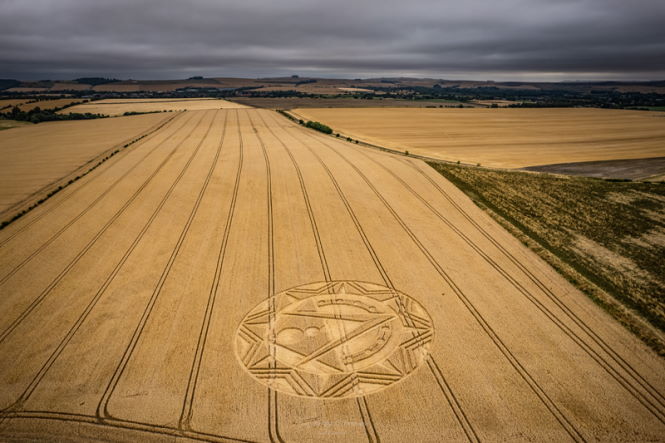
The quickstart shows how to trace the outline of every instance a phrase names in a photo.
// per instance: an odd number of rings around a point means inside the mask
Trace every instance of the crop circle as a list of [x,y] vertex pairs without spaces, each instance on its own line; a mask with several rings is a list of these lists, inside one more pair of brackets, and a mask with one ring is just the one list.
[[315,398],[346,398],[367,395],[395,384],[414,372],[427,357],[433,334],[432,322],[424,308],[412,298],[391,288],[375,284],[353,281],[334,281],[313,283],[296,287],[264,300],[247,314],[237,329],[235,339],[235,352],[243,368],[257,381],[277,391],[291,395]]

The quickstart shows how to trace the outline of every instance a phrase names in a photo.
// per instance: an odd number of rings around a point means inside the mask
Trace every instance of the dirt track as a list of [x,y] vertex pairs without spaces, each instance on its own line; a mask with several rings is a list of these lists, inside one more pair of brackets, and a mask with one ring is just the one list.
[[0,437],[135,440],[176,436],[215,441],[275,441],[616,440],[633,441],[660,440],[665,433],[665,364],[643,345],[484,214],[458,190],[422,162],[365,149],[301,128],[269,110],[185,111],[138,146],[100,168],[0,232],[0,419]]

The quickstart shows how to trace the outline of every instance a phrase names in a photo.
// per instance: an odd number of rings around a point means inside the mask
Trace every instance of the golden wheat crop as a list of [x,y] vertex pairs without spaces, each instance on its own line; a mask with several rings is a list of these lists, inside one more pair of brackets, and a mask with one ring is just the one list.
[[665,371],[664,362],[474,205],[464,194],[421,161],[369,150],[302,128],[272,111],[251,108],[181,112],[161,128],[0,232],[0,382],[1,438],[82,440],[325,441],[605,440],[648,441],[663,438]]
[[538,165],[598,160],[633,159],[665,156],[665,113],[637,111],[590,109],[398,109],[362,109],[305,108],[293,110],[304,119],[319,121],[345,135],[382,146],[450,161],[458,161],[488,166],[512,168]]

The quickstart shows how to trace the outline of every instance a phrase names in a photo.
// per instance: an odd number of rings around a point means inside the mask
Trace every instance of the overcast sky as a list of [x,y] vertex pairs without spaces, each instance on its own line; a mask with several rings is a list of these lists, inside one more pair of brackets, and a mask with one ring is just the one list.
[[665,0],[290,0],[0,0],[0,78],[39,79],[65,79],[83,76],[111,76],[119,78],[150,79],[184,78],[195,75],[253,77],[292,74],[334,77],[411,76],[452,79],[537,80],[602,79],[665,79]]

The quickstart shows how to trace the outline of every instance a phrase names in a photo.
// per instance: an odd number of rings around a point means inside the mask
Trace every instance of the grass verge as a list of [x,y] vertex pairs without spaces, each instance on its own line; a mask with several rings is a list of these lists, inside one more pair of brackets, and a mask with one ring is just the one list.
[[477,205],[486,210],[507,229],[660,355],[665,357],[665,343],[662,336],[665,326],[665,206],[665,184],[609,181],[598,179],[488,169],[435,162],[427,163],[468,195]]

